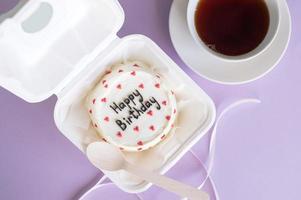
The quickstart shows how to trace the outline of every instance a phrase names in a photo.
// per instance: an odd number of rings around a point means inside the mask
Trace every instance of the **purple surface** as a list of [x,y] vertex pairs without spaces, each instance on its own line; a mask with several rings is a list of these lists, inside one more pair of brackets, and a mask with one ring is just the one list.
[[[179,58],[172,46],[168,30],[168,19],[169,11],[172,0],[149,0],[145,1],[129,0],[120,0],[126,15],[126,21],[119,35],[123,36],[134,33],[140,33],[146,35],[152,39],[213,98],[217,105],[229,99],[252,96],[262,99],[262,104],[242,107],[228,114],[221,124],[218,133],[216,159],[213,176],[221,198],[225,200],[265,200],[269,199],[280,200],[284,199],[297,200],[301,198],[300,184],[301,176],[301,125],[300,121],[301,111],[300,75],[301,71],[300,63],[301,43],[300,39],[301,31],[301,2],[296,0],[287,0],[291,11],[293,26],[292,38],[287,52],[275,70],[262,79],[250,84],[239,86],[225,86],[209,82],[193,73]],[[54,123],[53,116],[53,110],[57,98],[53,97],[39,104],[29,104],[0,88],[0,199],[62,200],[69,199],[74,199],[87,187],[92,183],[98,172],[86,159],[84,155],[59,132]],[[201,173],[196,161],[191,155],[186,155],[168,174],[186,182],[196,185]],[[94,192],[88,199],[138,199],[134,196],[112,190],[112,186]],[[175,199],[175,196],[153,187],[141,195],[145,200]],[[201,156],[205,154],[206,139],[202,139],[193,149]],[[4,6],[10,1],[2,1],[0,11],[5,10]]]

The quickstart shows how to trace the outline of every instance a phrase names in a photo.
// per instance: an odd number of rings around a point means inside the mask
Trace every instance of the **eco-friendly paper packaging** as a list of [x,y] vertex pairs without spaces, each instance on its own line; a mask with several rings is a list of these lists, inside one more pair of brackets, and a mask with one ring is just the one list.
[[[119,39],[116,34],[124,22],[124,13],[117,0],[47,0],[43,1],[37,0],[30,0],[16,11],[12,18],[5,19],[0,26],[0,85],[28,102],[40,102],[55,94],[58,98],[54,113],[55,122],[60,131],[78,148],[84,153],[89,143],[99,140],[99,136],[91,125],[89,117],[84,104],[86,96],[104,74],[107,67],[122,62],[140,60],[151,67],[168,81],[175,93],[178,104],[178,117],[176,126],[165,140],[150,150],[142,152],[130,153],[123,153],[130,162],[153,171],[164,173],[168,170],[210,129],[215,119],[215,107],[210,97],[191,80],[153,41],[142,35],[132,35]],[[144,191],[150,187],[149,183],[129,174],[125,171],[109,172],[103,172],[117,185],[125,191],[133,193]]]

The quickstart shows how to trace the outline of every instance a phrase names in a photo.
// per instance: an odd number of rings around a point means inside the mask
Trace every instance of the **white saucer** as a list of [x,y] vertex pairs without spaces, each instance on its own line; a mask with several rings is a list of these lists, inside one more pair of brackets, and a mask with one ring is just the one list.
[[279,30],[272,44],[262,53],[255,57],[248,60],[232,62],[219,59],[209,53],[197,45],[190,33],[188,27],[186,20],[186,12],[188,0],[174,0],[170,10],[169,23],[169,29],[172,42],[178,54],[183,61],[197,73],[201,76],[207,79],[218,83],[227,84],[240,84],[250,82],[258,79],[262,77],[272,70],[275,67],[282,57],[287,48],[291,33],[291,19],[288,7],[286,1],[282,0],[278,1],[280,10],[280,15]]

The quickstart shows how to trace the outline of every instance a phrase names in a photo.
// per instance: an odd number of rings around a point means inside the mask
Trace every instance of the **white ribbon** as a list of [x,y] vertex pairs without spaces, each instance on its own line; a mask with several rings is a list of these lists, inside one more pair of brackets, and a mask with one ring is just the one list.
[[[83,194],[78,200],[83,200],[89,195],[96,190],[106,186],[113,185],[115,184],[111,182],[107,183],[103,183],[109,178],[105,175],[103,175],[97,183]],[[136,199],[143,200],[141,196],[140,198],[140,195],[136,194],[132,194],[134,195],[138,198]]]
[[[216,200],[220,199],[215,185],[211,178],[210,174],[211,174],[213,168],[215,155],[216,145],[217,129],[222,118],[231,110],[240,106],[244,104],[255,103],[257,104],[262,102],[261,101],[257,99],[243,99],[234,102],[230,104],[224,108],[220,108],[221,112],[217,114],[217,119],[212,130],[210,137],[208,151],[208,157],[206,163],[204,164],[202,160],[191,150],[189,151],[198,161],[206,171],[206,176],[205,178],[199,186],[198,189],[204,188],[203,187],[208,180],[211,182],[212,187],[215,197]],[[114,184],[112,183],[103,184],[107,177],[104,175],[97,183],[82,195],[79,199],[79,200],[83,200],[90,194],[94,191],[109,184]],[[138,199],[143,200],[138,194],[134,194],[136,195]]]
[[83,200],[90,194],[94,191],[104,186],[105,186],[107,185],[102,183],[108,178],[104,175],[103,175],[97,183],[83,194],[78,200]]
[[198,157],[191,149],[190,152],[200,163],[204,168],[206,170],[206,174],[207,174],[204,180],[197,189],[201,189],[204,186],[208,179],[211,182],[212,188],[215,195],[215,199],[218,200],[220,199],[214,183],[211,179],[210,176],[211,173],[213,168],[215,155],[216,145],[217,129],[222,118],[231,110],[240,106],[244,104],[257,103],[255,104],[261,103],[261,101],[257,99],[241,99],[230,104],[224,108],[218,109],[222,111],[221,112],[220,115],[218,112],[217,116],[218,116],[210,136],[209,147],[208,154],[208,158],[205,164],[204,164],[202,160],[198,158]]

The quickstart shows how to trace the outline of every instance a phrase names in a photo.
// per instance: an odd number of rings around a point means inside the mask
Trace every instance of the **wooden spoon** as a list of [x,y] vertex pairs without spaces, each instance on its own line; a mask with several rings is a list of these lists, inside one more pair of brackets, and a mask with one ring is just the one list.
[[209,195],[205,192],[199,190],[195,188],[159,174],[150,171],[144,170],[138,167],[133,165],[126,161],[121,151],[116,147],[110,144],[103,142],[96,142],[89,145],[87,149],[87,155],[92,164],[97,168],[109,171],[114,171],[125,170],[141,178],[158,186],[176,194],[182,197],[186,197],[192,200],[209,200]]

